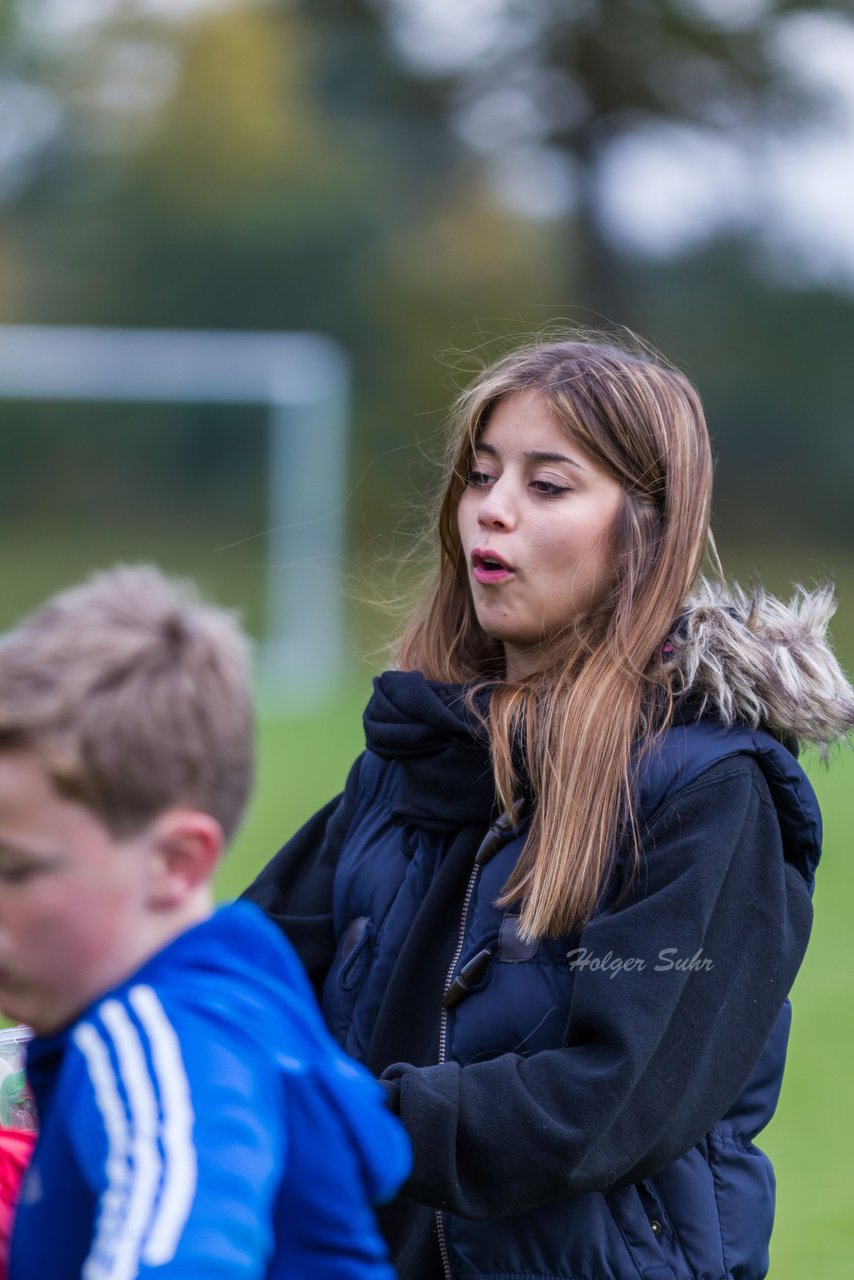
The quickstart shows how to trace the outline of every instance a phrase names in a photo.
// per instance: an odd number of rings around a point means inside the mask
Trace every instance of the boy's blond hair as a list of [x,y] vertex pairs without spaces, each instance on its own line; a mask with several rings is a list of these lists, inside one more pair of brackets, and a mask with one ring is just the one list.
[[216,817],[229,839],[240,819],[251,786],[253,745],[248,643],[234,615],[200,601],[193,585],[172,581],[152,566],[120,566],[54,596],[0,640],[0,749],[24,748],[35,751],[61,793],[87,804],[116,836],[132,835],[169,807],[188,806]]

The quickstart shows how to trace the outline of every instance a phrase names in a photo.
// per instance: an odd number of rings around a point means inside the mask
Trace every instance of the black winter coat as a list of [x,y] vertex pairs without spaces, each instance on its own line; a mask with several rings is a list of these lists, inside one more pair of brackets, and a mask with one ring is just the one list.
[[248,891],[286,931],[312,976],[333,1035],[381,1078],[413,1141],[415,1164],[405,1195],[386,1215],[387,1234],[403,1280],[437,1280],[440,1276],[581,1280],[758,1280],[767,1273],[774,1175],[752,1139],[774,1114],[790,1021],[786,997],[809,940],[812,878],[819,854],[820,821],[811,788],[791,753],[769,734],[687,712],[641,777],[645,865],[630,886],[619,858],[601,909],[582,934],[527,947],[517,935],[515,916],[492,905],[524,842],[525,822],[486,833],[496,816],[487,751],[463,708],[459,690],[425,681],[418,673],[388,673],[379,680],[365,719],[368,751],[355,764],[345,791],[289,841]]

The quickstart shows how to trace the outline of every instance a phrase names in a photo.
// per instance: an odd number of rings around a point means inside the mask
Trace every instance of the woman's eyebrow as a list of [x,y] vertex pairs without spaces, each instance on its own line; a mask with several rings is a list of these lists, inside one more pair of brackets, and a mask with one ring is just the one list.
[[545,462],[552,462],[565,463],[582,471],[588,470],[573,459],[567,456],[557,452],[528,450],[524,452],[524,456],[527,460],[538,463]]
[[0,857],[5,856],[29,858],[38,858],[38,853],[34,851],[5,840],[0,839]]
[[[552,462],[565,463],[583,472],[587,470],[583,465],[571,458],[558,452],[550,451],[526,450],[522,453],[526,460],[535,463]],[[500,458],[499,450],[494,446],[484,441],[479,441],[475,449],[475,453],[485,453],[494,458]]]

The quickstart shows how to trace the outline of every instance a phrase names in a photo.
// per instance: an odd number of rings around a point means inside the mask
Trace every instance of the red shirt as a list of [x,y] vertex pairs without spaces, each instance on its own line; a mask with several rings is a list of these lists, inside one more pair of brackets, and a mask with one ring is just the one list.
[[6,1280],[10,1237],[23,1174],[29,1162],[37,1136],[35,1132],[12,1129],[0,1129],[0,1280]]

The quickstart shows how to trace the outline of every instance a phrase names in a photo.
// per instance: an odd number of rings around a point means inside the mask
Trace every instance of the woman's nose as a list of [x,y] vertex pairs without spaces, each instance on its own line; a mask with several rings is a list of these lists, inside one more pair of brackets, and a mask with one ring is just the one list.
[[485,492],[478,511],[478,522],[483,529],[510,528],[514,525],[516,517],[514,504],[509,488],[499,481],[493,485]]

